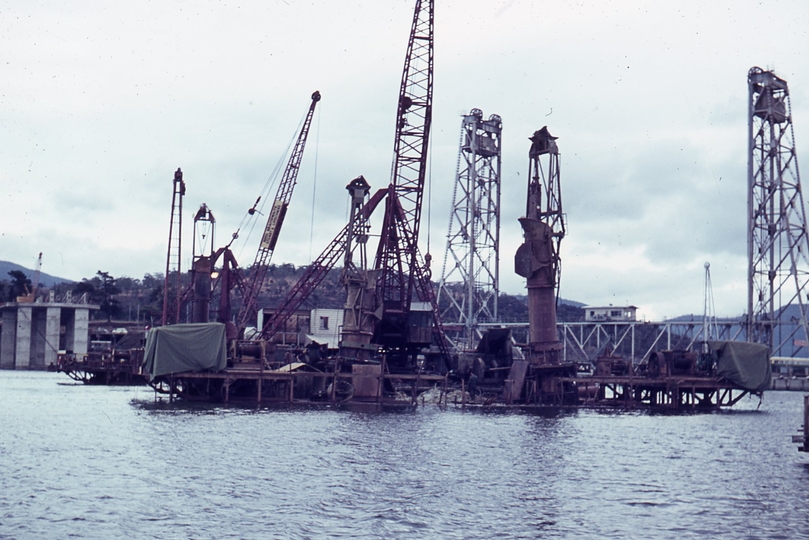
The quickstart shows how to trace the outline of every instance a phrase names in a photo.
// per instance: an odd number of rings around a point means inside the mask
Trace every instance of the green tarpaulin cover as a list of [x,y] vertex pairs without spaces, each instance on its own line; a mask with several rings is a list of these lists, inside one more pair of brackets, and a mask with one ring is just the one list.
[[723,342],[710,342],[711,347],[717,355],[717,374],[727,379],[742,388],[754,392],[760,392],[770,389],[771,373],[771,366],[768,347],[764,345],[753,343],[730,341]]
[[210,370],[219,371],[227,366],[227,347],[225,325],[220,323],[198,323],[196,324],[181,324],[164,326],[150,329],[147,334],[143,366],[152,380],[157,376],[180,372]]

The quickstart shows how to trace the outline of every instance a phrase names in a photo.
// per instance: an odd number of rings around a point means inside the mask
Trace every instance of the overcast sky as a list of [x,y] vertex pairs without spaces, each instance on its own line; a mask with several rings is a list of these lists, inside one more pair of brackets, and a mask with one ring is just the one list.
[[[398,88],[414,3],[410,0],[318,2],[292,0],[214,1],[46,2],[6,0],[0,6],[0,258],[33,268],[41,250],[45,273],[77,280],[101,270],[137,278],[164,270],[173,173],[180,166],[186,180],[184,266],[190,262],[191,216],[204,201],[217,217],[217,244],[226,244],[286,151],[316,89],[322,93],[293,200],[272,262],[307,265],[347,222],[347,182],[362,173],[375,190],[389,183]],[[746,228],[747,70],[753,66],[772,69],[790,84],[799,160],[809,160],[809,5],[805,0],[640,2],[598,0],[577,2],[436,0],[435,85],[429,201],[423,217],[421,247],[433,254],[435,275],[443,262],[462,115],[474,107],[503,117],[501,290],[523,295],[525,281],[513,273],[513,253],[522,241],[518,219],[524,210],[530,134],[545,125],[560,139],[563,205],[569,233],[562,243],[562,297],[594,305],[637,305],[648,320],[702,312],[704,263],[710,261],[717,316],[736,316],[746,310]],[[252,264],[260,234],[243,232],[235,250],[242,266]]]

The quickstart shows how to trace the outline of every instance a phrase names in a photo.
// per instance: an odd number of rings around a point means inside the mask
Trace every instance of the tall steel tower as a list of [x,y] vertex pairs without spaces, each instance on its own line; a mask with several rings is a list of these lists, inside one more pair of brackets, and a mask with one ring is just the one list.
[[523,229],[525,239],[515,255],[515,269],[517,274],[527,279],[529,318],[529,361],[535,365],[559,364],[558,352],[562,349],[557,333],[556,306],[561,269],[560,244],[565,234],[565,217],[562,209],[559,155],[555,137],[550,134],[546,126],[529,137],[532,143],[529,153],[529,178],[526,215],[519,220]]
[[792,356],[807,348],[809,337],[806,312],[809,277],[809,247],[806,215],[800,180],[787,82],[771,72],[754,66],[748,73],[749,103],[748,204],[748,309],[747,340],[770,345],[772,355]]
[[473,349],[476,345],[478,323],[497,321],[497,301],[499,293],[499,247],[501,178],[501,152],[502,120],[497,114],[484,121],[482,111],[476,108],[462,118],[458,163],[447,240],[447,244],[438,293],[438,301],[441,308],[441,319],[456,349]]
[[388,188],[380,241],[375,258],[374,269],[379,270],[378,289],[383,305],[382,317],[377,326],[374,339],[390,351],[399,350],[404,358],[411,357],[432,339],[431,333],[413,332],[414,327],[423,327],[417,320],[422,314],[411,314],[411,305],[414,295],[422,302],[429,302],[434,311],[434,295],[429,277],[429,260],[427,255],[422,261],[418,248],[421,212],[426,174],[433,98],[434,36],[434,0],[416,0],[413,19],[400,87],[398,101],[391,182]]

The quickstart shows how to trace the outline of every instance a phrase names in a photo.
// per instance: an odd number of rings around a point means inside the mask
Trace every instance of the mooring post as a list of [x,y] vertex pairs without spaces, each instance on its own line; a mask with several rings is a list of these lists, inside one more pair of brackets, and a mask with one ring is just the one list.
[[462,401],[462,409],[465,409],[466,400],[465,383],[464,379],[462,377],[461,381]]
[[259,370],[257,382],[257,408],[260,407],[262,396],[263,377],[264,369],[264,361],[265,353],[264,348],[263,341],[260,348],[261,352],[261,356],[259,362]]
[[330,399],[331,399],[331,403],[335,403],[336,390],[337,384],[337,376],[338,366],[336,361],[335,363],[333,377],[333,381],[331,390],[331,394]]
[[809,452],[809,395],[804,395],[804,412],[803,419],[802,434],[792,436],[792,442],[802,444],[798,449],[799,452]]

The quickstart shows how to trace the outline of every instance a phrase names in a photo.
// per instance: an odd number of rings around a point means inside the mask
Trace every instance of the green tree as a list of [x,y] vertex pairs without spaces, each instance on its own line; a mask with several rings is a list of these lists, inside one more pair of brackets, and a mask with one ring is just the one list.
[[108,322],[111,322],[113,316],[120,316],[121,309],[120,302],[113,297],[121,292],[116,283],[116,279],[107,272],[103,272],[99,270],[96,275],[100,282],[99,292],[101,297],[100,310],[102,313],[106,314]]
[[141,283],[139,280],[125,276],[123,276],[116,279],[116,285],[121,291],[126,293],[137,290],[141,287]]
[[19,270],[13,270],[8,272],[8,274],[11,278],[7,299],[10,301],[14,301],[19,296],[25,295],[27,291],[31,290],[32,283],[25,273]]
[[150,274],[146,273],[141,281],[141,296],[143,303],[141,310],[144,321],[153,326],[157,320],[159,322],[162,316],[164,275],[161,273]]
[[560,322],[581,322],[585,320],[585,310],[581,307],[574,306],[569,304],[561,303],[557,307],[557,320]]
[[86,294],[89,302],[96,303],[100,301],[99,294],[97,287],[97,279],[95,278],[88,280],[87,278],[83,278],[81,282],[74,285],[73,292],[74,296],[79,297]]
[[498,315],[501,321],[506,322],[528,322],[528,317],[527,296],[521,295],[517,296],[509,295],[505,293],[501,293],[498,300]]

